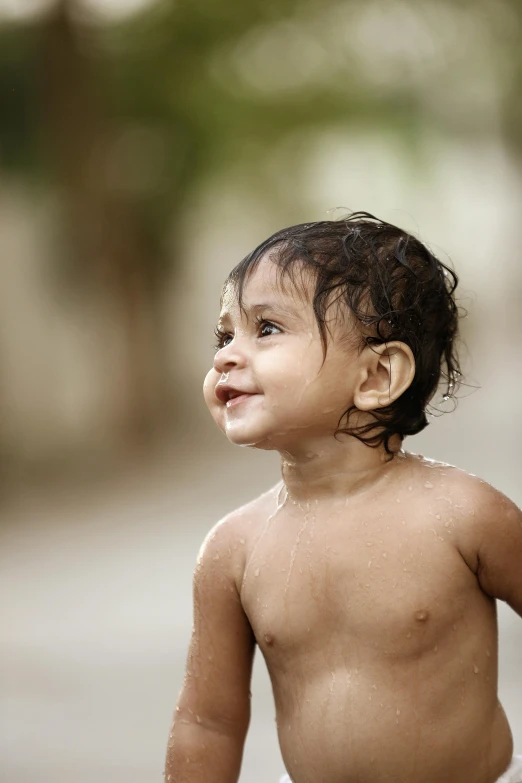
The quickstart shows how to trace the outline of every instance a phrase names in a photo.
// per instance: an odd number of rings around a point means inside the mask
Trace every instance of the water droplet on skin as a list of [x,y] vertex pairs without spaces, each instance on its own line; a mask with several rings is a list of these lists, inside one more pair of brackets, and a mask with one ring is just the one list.
[[170,773],[167,777],[167,781],[170,781],[171,779],[171,775]]
[[433,649],[434,652],[437,652],[438,648],[438,647],[436,644],[435,647]]
[[240,544],[244,545],[245,541],[243,538],[240,538],[239,540]]
[[474,673],[474,674],[478,674],[479,673],[479,669],[477,665],[474,665],[473,669]]
[[255,577],[258,577],[260,572],[260,569],[258,568],[256,568],[254,572]]
[[398,717],[401,713],[401,710],[398,708],[397,707],[396,714]]
[[216,561],[220,559],[219,556],[219,554],[216,554],[213,558],[214,561]]
[[449,528],[450,526],[450,522],[449,520],[445,522],[444,525],[445,528]]
[[371,542],[366,542],[366,545],[369,547],[373,546],[373,543]]
[[440,520],[441,517],[440,514],[436,514],[435,517],[436,519]]
[[454,625],[452,626],[454,631],[458,630],[457,629],[457,625],[456,624],[452,624]]
[[411,631],[410,631],[406,634],[406,638],[411,638]]
[[396,502],[399,503],[400,503],[400,499],[398,498],[396,498]]
[[413,490],[413,486],[408,486],[408,491],[412,491]]
[[[303,522],[298,532],[290,554],[290,561],[288,574],[285,587],[284,596],[286,597],[288,591],[297,553],[301,539],[305,531],[308,524],[311,512],[310,509],[310,503],[307,501],[307,509],[304,516]],[[315,523],[315,516],[312,523],[312,527]],[[310,558],[310,554],[308,551],[308,561]]]
[[388,553],[384,552],[382,553],[382,557],[387,558],[387,554]]
[[429,481],[426,481],[424,485],[425,487],[425,488],[429,489],[433,488],[434,485]]
[[486,656],[489,657],[491,656],[491,654],[489,650],[486,650]]

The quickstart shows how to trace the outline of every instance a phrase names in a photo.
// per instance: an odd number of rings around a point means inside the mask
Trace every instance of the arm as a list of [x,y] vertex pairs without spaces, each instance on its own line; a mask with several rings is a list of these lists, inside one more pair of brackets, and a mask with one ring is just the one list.
[[463,543],[467,561],[476,574],[482,590],[491,597],[505,601],[522,617],[522,512],[505,496],[490,486],[474,479],[473,484],[467,487],[467,497],[461,501],[467,508],[469,525],[464,527]]
[[503,495],[490,489],[481,513],[481,537],[478,550],[478,566],[477,575],[482,589],[491,596],[507,602],[522,617],[522,512]]
[[167,751],[165,780],[178,783],[236,783],[239,776],[244,743],[250,718],[250,683],[255,642],[252,630],[240,602],[238,587],[241,583],[243,564],[237,556],[236,541],[233,525],[228,519],[215,527],[203,544],[194,575],[194,622],[184,682],[177,704]]

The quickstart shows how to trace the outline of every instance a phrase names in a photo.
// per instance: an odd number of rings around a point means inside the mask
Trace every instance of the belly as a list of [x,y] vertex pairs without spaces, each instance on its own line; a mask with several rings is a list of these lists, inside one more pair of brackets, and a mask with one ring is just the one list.
[[512,753],[511,733],[504,713],[497,700],[495,683],[488,679],[487,671],[476,673],[452,661],[440,661],[437,667],[422,661],[381,666],[374,660],[361,659],[356,666],[340,665],[314,675],[310,667],[295,660],[294,676],[289,679],[279,671],[271,672],[276,704],[279,740],[284,760],[292,779],[296,783],[421,783],[494,783],[507,765]]
[[510,730],[497,698],[497,634],[494,602],[479,589],[476,578],[450,540],[429,525],[403,526],[400,521],[389,530],[363,526],[362,535],[349,537],[349,527],[338,527],[328,535],[320,526],[307,539],[297,536],[301,549],[279,531],[279,540],[264,539],[251,557],[242,588],[242,602],[269,669],[275,697],[279,738],[284,760],[294,783],[494,783],[508,763],[512,750]]
[[330,616],[327,605],[315,615],[309,603],[304,630],[300,614],[294,613],[285,628],[270,624],[275,633],[262,636],[261,645],[272,678],[277,712],[279,739],[286,765],[294,783],[486,783],[494,783],[508,764],[512,751],[511,733],[497,696],[497,634],[494,604],[478,591],[460,590],[460,601],[435,602],[425,589],[423,603],[417,593],[397,600],[391,590],[384,596],[374,595],[364,611],[343,615],[335,605]]

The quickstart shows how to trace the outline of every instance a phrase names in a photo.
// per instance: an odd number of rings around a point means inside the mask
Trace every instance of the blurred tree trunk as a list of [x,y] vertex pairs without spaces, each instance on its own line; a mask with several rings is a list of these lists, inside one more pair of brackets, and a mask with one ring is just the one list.
[[96,90],[95,77],[90,69],[88,54],[68,13],[67,0],[62,0],[42,28],[39,69],[43,130],[48,136],[47,142],[53,153],[63,194],[74,263],[78,266],[78,276],[103,315],[100,354],[106,386],[107,424],[124,448],[144,445],[160,428],[168,411],[170,393],[164,350],[164,335],[156,281],[150,270],[157,267],[150,255],[158,250],[151,248],[130,200],[114,187],[110,177],[111,155],[117,137]]

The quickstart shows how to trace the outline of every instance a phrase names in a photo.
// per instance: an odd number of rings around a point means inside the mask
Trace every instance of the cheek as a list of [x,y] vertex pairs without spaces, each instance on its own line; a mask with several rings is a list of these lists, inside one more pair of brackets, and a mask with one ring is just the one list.
[[321,370],[322,358],[322,351],[309,339],[303,338],[273,349],[259,356],[256,363],[256,374],[263,385],[276,392],[285,392],[286,394],[300,390],[316,381]]
[[208,408],[212,411],[220,404],[215,396],[215,387],[219,379],[219,375],[215,369],[211,369],[207,374],[204,380],[203,387],[203,395]]

